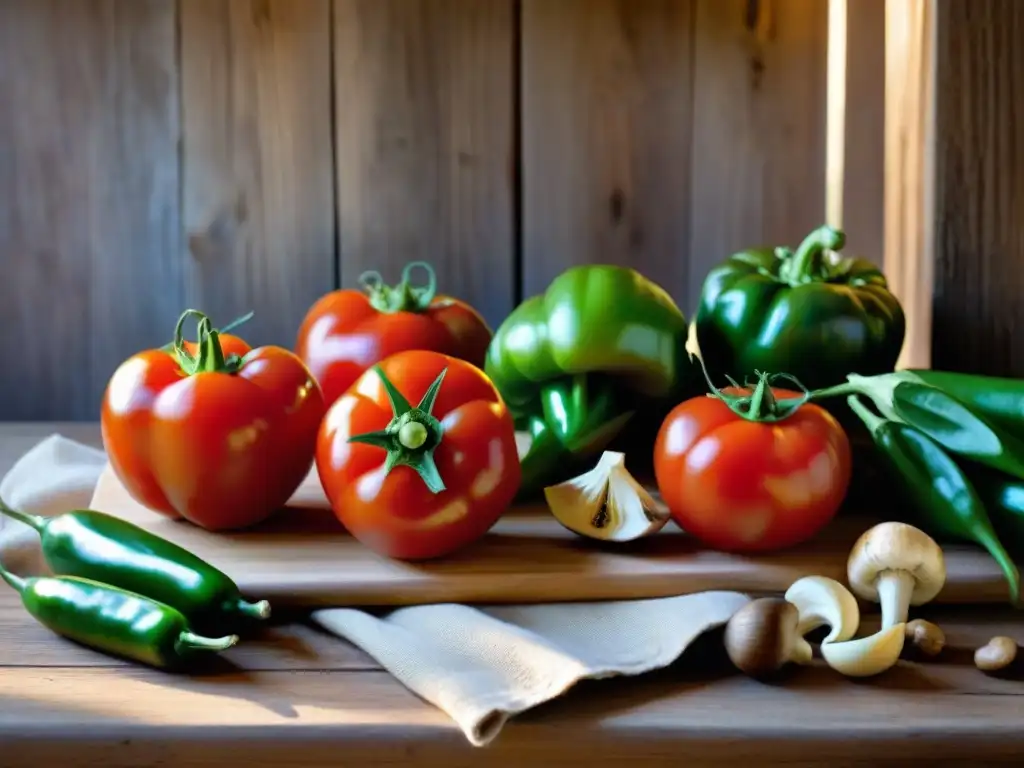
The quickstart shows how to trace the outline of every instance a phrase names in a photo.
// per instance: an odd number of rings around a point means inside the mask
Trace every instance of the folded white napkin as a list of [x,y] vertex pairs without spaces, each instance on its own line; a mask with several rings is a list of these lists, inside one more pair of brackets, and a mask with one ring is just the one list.
[[[409,689],[450,715],[473,745],[484,746],[495,738],[508,718],[562,694],[580,680],[642,673],[670,665],[699,635],[726,622],[750,598],[736,592],[709,592],[668,598],[615,602],[509,606],[477,608],[448,603],[402,608],[378,618],[360,610],[337,608],[314,611],[311,618],[320,626],[362,648]],[[24,455],[0,482],[0,494],[11,506],[45,516],[87,506],[106,459],[103,452],[53,434]],[[0,517],[0,556],[5,564],[24,575],[46,572],[38,549],[38,536],[20,523]]]

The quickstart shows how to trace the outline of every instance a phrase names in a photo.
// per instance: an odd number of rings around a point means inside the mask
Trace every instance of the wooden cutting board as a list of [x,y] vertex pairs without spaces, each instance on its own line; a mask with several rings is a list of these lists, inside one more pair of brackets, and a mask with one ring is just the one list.
[[[477,603],[520,603],[663,597],[712,589],[759,593],[782,592],[795,580],[806,575],[826,575],[844,582],[846,558],[853,541],[877,520],[843,514],[812,542],[786,552],[754,557],[706,551],[671,522],[657,535],[625,546],[588,541],[562,528],[543,503],[513,507],[481,541],[445,559],[427,563],[404,563],[379,556],[348,535],[331,513],[314,469],[283,511],[262,525],[241,533],[213,534],[185,522],[167,520],[131,499],[108,464],[100,478],[91,503],[92,508],[114,514],[185,547],[229,574],[248,597],[283,605],[403,605],[442,602]],[[937,601],[949,603],[1006,602],[1007,588],[996,565],[980,549],[946,547],[947,583]]]

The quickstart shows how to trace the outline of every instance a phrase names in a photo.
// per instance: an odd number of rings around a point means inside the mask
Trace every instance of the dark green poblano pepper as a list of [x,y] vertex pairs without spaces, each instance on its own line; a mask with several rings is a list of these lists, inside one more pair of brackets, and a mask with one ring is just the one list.
[[695,322],[697,342],[706,368],[716,379],[727,376],[744,383],[758,371],[786,371],[812,390],[841,383],[849,372],[869,375],[893,371],[905,339],[905,317],[900,303],[889,290],[886,278],[875,265],[861,258],[831,258],[829,252],[837,252],[845,243],[844,232],[827,226],[812,231],[794,252],[787,248],[749,249],[736,254],[709,272],[703,286]]

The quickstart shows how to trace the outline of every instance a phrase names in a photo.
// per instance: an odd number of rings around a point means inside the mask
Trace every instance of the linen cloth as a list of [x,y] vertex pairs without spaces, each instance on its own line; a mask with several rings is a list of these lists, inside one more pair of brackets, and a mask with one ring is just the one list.
[[[358,609],[332,608],[313,611],[311,619],[323,628],[363,649],[411,691],[447,713],[475,746],[485,746],[495,738],[509,718],[562,694],[580,680],[639,674],[670,665],[699,635],[726,622],[750,598],[740,593],[715,591],[660,599],[488,607],[441,604],[399,608],[380,618]],[[21,458],[0,482],[0,494],[11,506],[40,515],[52,515],[88,505],[107,456],[101,451],[55,434],[43,440]],[[0,556],[8,567],[23,575],[46,573],[35,532],[22,524],[4,517],[0,521]]]

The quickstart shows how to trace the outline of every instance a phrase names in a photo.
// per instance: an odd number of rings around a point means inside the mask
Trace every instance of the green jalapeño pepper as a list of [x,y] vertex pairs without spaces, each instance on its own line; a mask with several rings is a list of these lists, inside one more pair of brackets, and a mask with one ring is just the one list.
[[838,396],[860,395],[870,399],[880,413],[890,420],[898,421],[922,431],[952,454],[1024,480],[1024,440],[965,404],[941,388],[924,384],[918,373],[898,372],[873,376],[849,374],[845,383],[812,392],[811,399],[815,401]]
[[93,649],[159,668],[175,669],[194,656],[226,650],[237,643],[238,637],[233,635],[217,638],[206,638],[190,631],[185,617],[176,609],[146,597],[90,580],[71,576],[22,578],[0,568],[0,577],[18,592],[25,608],[35,619],[55,633]]
[[52,517],[36,516],[13,509],[0,498],[0,513],[31,527],[39,533],[44,560],[54,574],[90,579],[143,595],[169,605],[182,612],[197,630],[215,632],[238,631],[248,623],[269,618],[271,608],[265,600],[253,604],[243,599],[236,584],[225,574],[183,548],[119,518],[92,510],[76,510]]
[[545,292],[521,303],[499,327],[488,350],[485,370],[515,415],[518,429],[529,433],[532,441],[522,460],[522,490],[529,492],[569,475],[575,462],[597,455],[626,425],[636,412],[666,409],[697,384],[698,374],[686,349],[688,325],[682,312],[666,291],[631,268],[607,265],[584,265],[570,268],[554,279]]
[[867,427],[894,481],[898,482],[920,518],[922,528],[933,535],[974,542],[985,548],[1003,571],[1008,584],[1011,603],[1018,605],[1020,596],[1020,576],[1017,568],[1001,541],[975,487],[960,467],[939,444],[923,432],[902,422],[882,418],[874,413],[853,394],[846,399],[851,409]]
[[1024,482],[986,467],[973,466],[964,468],[988,512],[996,531],[1012,555],[1019,558],[1024,556]]
[[825,253],[841,249],[845,241],[844,232],[823,226],[810,234],[794,252],[787,248],[747,250],[736,254],[708,274],[703,286],[695,322],[697,341],[706,368],[716,377],[728,376],[742,382],[759,370],[786,371],[812,390],[842,382],[850,371],[866,375],[893,371],[904,341],[905,317],[901,305],[891,292],[881,271],[865,259],[843,258],[833,261]]
[[972,411],[1024,440],[1024,379],[987,376],[966,373],[925,369],[911,369],[897,372],[900,376],[938,388],[960,401]]

